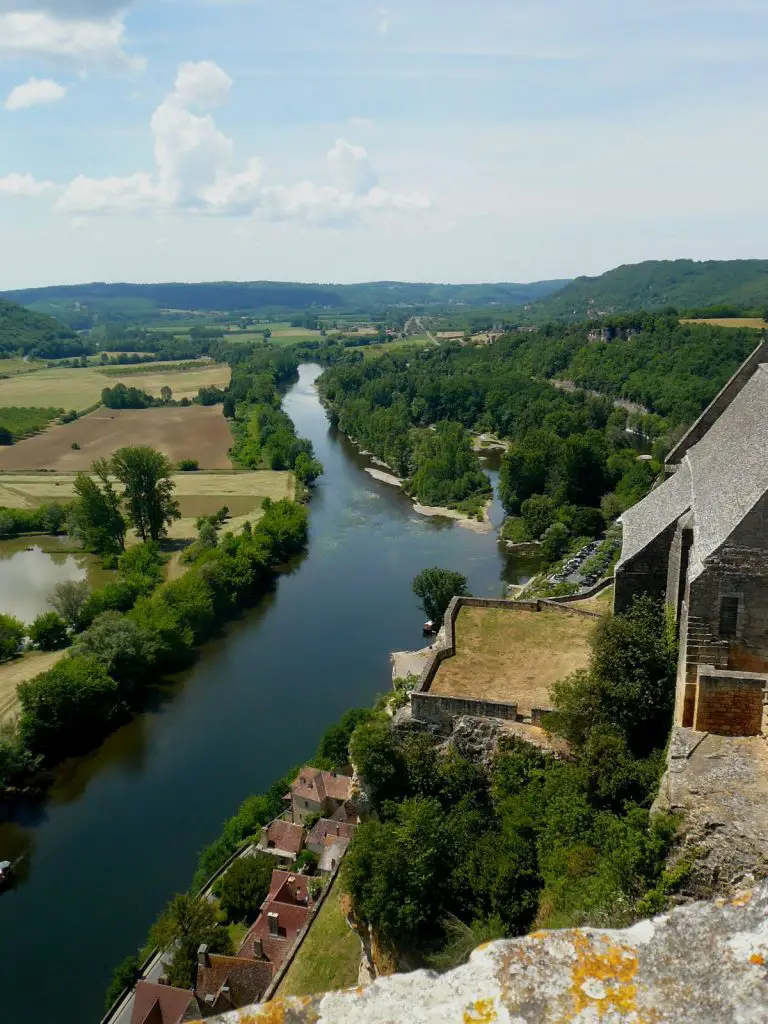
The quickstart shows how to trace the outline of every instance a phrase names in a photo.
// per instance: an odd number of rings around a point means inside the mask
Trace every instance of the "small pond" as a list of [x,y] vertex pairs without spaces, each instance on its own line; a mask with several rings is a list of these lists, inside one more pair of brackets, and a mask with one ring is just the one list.
[[[42,613],[50,610],[49,599],[55,586],[60,582],[87,579],[92,587],[103,586],[112,575],[102,569],[100,561],[88,553],[71,553],[68,549],[72,545],[68,537],[28,537],[0,541],[0,613],[10,614],[28,623]],[[57,546],[65,549],[57,552]]]

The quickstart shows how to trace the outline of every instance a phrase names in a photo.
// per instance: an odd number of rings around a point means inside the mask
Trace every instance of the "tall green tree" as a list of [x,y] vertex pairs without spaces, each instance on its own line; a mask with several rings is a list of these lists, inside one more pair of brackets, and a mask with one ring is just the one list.
[[427,617],[436,623],[442,622],[444,615],[453,596],[463,596],[467,594],[467,579],[459,573],[436,567],[421,570],[414,579],[412,583],[413,591],[422,600],[422,606]]
[[205,943],[213,953],[228,954],[232,953],[232,943],[228,932],[220,926],[216,908],[206,900],[199,900],[189,894],[177,894],[172,900],[151,931],[150,942],[162,949],[172,948],[173,952],[168,968],[168,978],[171,985],[186,988],[192,987],[195,982],[198,946]]
[[168,525],[180,517],[179,505],[173,496],[174,484],[172,477],[173,467],[169,459],[162,453],[150,447],[126,447],[118,450],[112,458],[111,466],[114,474],[125,487],[124,499],[130,521],[142,541],[161,539],[166,534]]
[[25,628],[22,622],[10,615],[4,614],[0,614],[0,661],[9,659],[15,656],[18,651],[25,633]]
[[126,524],[120,509],[120,499],[110,478],[110,468],[107,460],[99,459],[94,462],[91,468],[92,476],[83,472],[77,475],[74,486],[77,497],[71,511],[71,531],[82,540],[85,547],[99,554],[115,554],[124,551]]

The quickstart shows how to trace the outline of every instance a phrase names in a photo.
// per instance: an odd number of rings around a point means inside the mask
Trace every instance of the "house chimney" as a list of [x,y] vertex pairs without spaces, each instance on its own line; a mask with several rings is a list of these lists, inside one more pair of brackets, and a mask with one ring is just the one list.
[[261,937],[254,938],[253,947],[253,952],[255,959],[259,960],[263,960],[264,956],[263,943]]
[[340,836],[340,824],[337,824],[336,827],[336,832],[337,836]]
[[275,912],[269,912],[267,915],[268,920],[269,934],[273,936],[279,936],[279,915]]
[[198,948],[197,953],[197,960],[198,966],[205,967],[210,967],[209,950],[209,946],[203,942]]
[[158,979],[158,984],[168,986],[169,982],[168,976],[165,974],[161,974]]

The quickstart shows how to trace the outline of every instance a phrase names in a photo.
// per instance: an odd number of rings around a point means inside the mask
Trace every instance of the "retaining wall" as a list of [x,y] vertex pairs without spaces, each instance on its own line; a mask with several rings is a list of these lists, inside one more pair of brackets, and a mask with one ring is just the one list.
[[[564,613],[598,619],[600,614],[576,608],[556,599],[540,599],[528,601],[472,597],[454,597],[447,608],[444,621],[445,639],[444,645],[433,652],[422,673],[418,685],[411,695],[411,713],[415,720],[434,725],[449,726],[454,717],[463,715],[516,721],[518,709],[515,703],[453,697],[441,694],[431,694],[430,689],[441,663],[455,654],[455,621],[462,607],[474,607],[506,610],[512,612],[524,611],[540,613],[544,611]],[[552,709],[535,708],[532,715],[533,724],[540,724],[542,716]]]
[[694,718],[694,728],[698,731],[727,736],[748,736],[761,734],[763,720],[763,704],[768,678],[762,674],[730,671],[708,666],[699,666]]

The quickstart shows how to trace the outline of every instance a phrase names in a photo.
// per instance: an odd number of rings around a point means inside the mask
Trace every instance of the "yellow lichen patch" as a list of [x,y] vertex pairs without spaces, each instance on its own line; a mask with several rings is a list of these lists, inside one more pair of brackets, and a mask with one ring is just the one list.
[[752,899],[753,895],[753,890],[746,890],[739,893],[730,901],[731,906],[739,908],[748,905]]
[[497,1019],[497,1014],[494,999],[482,999],[474,1002],[464,1011],[463,1018],[464,1024],[493,1024]]
[[759,966],[765,966],[765,957],[759,953],[755,953],[750,956],[749,961],[751,964]]
[[[638,968],[638,959],[636,951],[630,947],[614,943],[604,938],[595,938],[594,943],[582,933],[576,932],[569,937],[575,949],[576,959],[571,970],[570,996],[571,1000],[571,1013],[566,1020],[589,1008],[597,1012],[599,1019],[609,1013],[629,1014],[637,1011],[637,988],[635,981]],[[599,941],[601,949],[594,948]]]
[[[275,999],[265,1004],[254,1013],[240,1018],[238,1024],[285,1024],[286,1018],[286,1002],[282,999]],[[292,1006],[300,1006],[307,1007],[312,1001],[311,997],[299,997],[288,1000]],[[312,1013],[304,1018],[308,1024],[312,1024],[320,1019],[316,1013]]]

